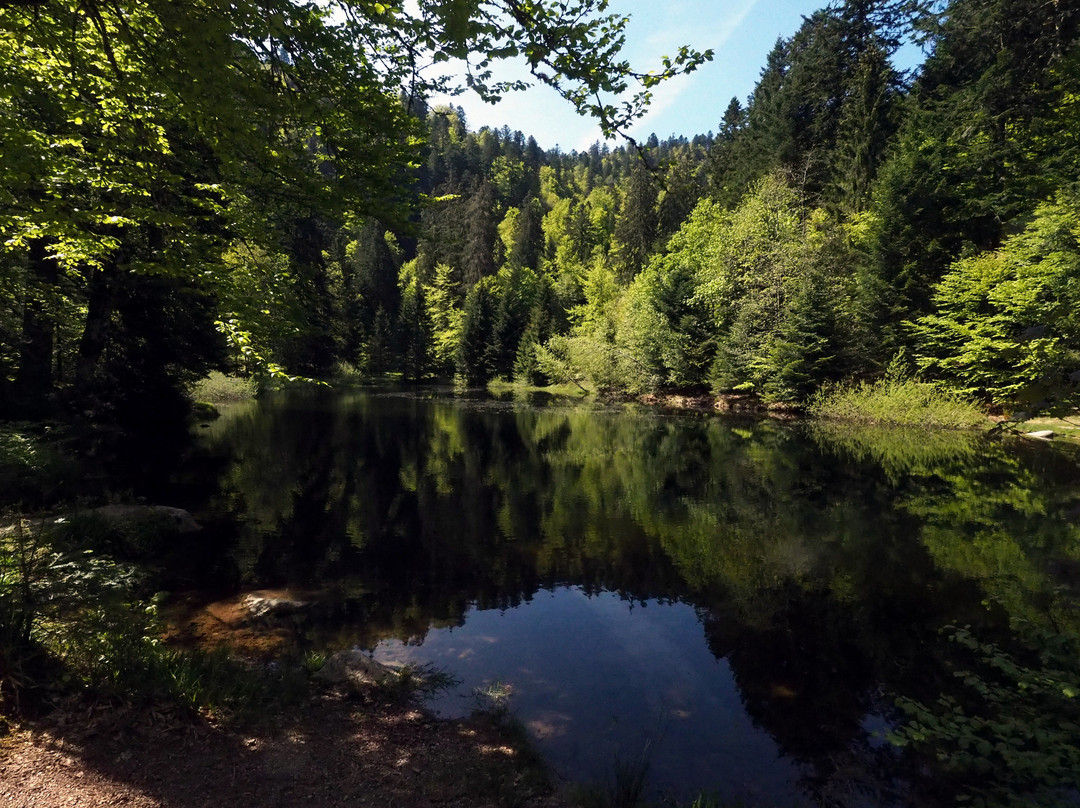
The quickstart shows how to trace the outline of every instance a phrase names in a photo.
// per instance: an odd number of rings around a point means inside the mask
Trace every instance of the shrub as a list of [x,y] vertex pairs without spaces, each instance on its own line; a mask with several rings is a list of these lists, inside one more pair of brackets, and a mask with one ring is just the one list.
[[207,377],[196,384],[193,389],[191,395],[194,400],[213,404],[242,401],[253,398],[256,393],[256,388],[251,379],[225,375],[218,371],[213,371]]
[[909,699],[898,699],[898,704],[907,715],[907,722],[889,738],[898,746],[911,746],[934,754],[938,781],[951,781],[960,792],[958,802],[984,806],[1045,805],[1075,805],[1076,774],[1080,769],[1080,678],[1075,667],[1080,648],[1075,638],[1042,629],[1021,621],[1013,621],[1021,639],[1019,648],[1007,650],[976,637],[969,627],[950,627],[945,629],[969,661],[953,670],[962,692],[942,695],[936,704],[928,705]]
[[873,424],[957,429],[976,428],[986,423],[986,417],[976,406],[957,395],[937,385],[911,379],[899,378],[894,374],[875,382],[864,382],[853,385],[834,385],[821,388],[811,399],[807,410],[815,418],[841,419]]
[[1027,409],[1069,412],[1080,403],[1080,250],[1080,218],[1071,199],[1040,205],[1031,224],[1022,232],[1008,238],[1001,249],[957,260],[934,289],[934,312],[908,324],[920,351],[917,361],[922,372],[950,382],[964,393],[1004,407],[1020,405]]
[[225,651],[203,652],[174,649],[163,644],[156,600],[145,596],[147,578],[136,568],[91,551],[63,552],[55,542],[60,536],[42,530],[32,531],[22,522],[0,537],[0,713],[15,714],[29,710],[47,692],[70,687],[121,700],[163,700],[191,709],[226,715],[247,715],[264,707],[299,702],[307,675],[300,667],[257,667],[232,657]]

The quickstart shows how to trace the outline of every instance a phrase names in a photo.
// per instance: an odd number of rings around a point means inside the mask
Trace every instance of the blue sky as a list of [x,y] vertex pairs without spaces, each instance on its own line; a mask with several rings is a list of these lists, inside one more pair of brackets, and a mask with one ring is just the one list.
[[[609,12],[630,15],[624,53],[636,70],[658,69],[662,55],[673,55],[682,43],[701,50],[714,49],[714,60],[690,75],[670,81],[656,90],[650,112],[630,133],[642,139],[654,131],[661,139],[670,135],[694,135],[716,130],[724,110],[732,96],[744,101],[755,85],[768,53],[779,36],[791,36],[801,24],[802,17],[825,5],[825,0],[681,0],[668,2],[653,0],[612,0]],[[543,148],[561,147],[562,151],[582,150],[602,137],[598,128],[589,118],[579,117],[569,105],[548,88],[540,86],[506,96],[498,105],[487,105],[471,92],[448,100],[464,108],[470,129],[507,125],[535,138]],[[496,76],[500,78],[528,78],[524,65],[506,64]]]

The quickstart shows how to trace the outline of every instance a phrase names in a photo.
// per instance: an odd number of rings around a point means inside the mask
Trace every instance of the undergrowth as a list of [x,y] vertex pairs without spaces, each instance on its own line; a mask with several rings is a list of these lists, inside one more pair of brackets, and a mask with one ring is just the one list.
[[852,385],[838,385],[821,388],[808,403],[808,413],[815,418],[845,420],[882,425],[961,429],[975,428],[986,424],[986,415],[973,404],[936,385],[911,379],[890,376],[875,382],[863,382]]
[[1012,621],[1017,646],[1007,649],[976,635],[970,627],[947,627],[946,632],[966,660],[953,668],[956,686],[930,705],[905,697],[896,701],[908,719],[889,738],[896,746],[920,749],[931,762],[933,785],[958,793],[957,802],[989,808],[1005,808],[1018,805],[1074,806],[1078,795],[1076,774],[1080,769],[1080,678],[1077,668],[1080,646],[1076,638],[1017,619]]
[[207,377],[196,384],[191,392],[191,398],[196,401],[213,404],[243,401],[253,398],[257,392],[255,384],[251,379],[227,375],[218,371],[213,371]]
[[142,569],[90,550],[74,548],[43,527],[16,519],[0,537],[0,714],[9,718],[38,713],[60,697],[73,694],[133,703],[165,702],[222,719],[251,719],[266,709],[298,703],[306,691],[307,674],[300,665],[253,666],[223,651],[202,652],[175,649],[163,643],[157,600],[149,593],[153,582]]

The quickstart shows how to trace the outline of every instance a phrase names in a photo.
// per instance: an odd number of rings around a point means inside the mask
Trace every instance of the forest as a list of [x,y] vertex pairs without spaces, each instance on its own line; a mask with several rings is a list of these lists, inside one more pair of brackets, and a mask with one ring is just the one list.
[[[617,734],[613,792],[581,806],[817,805],[1076,805],[1079,731],[1080,505],[1075,444],[1046,445],[993,430],[886,429],[820,415],[824,404],[881,395],[914,426],[937,426],[924,402],[958,408],[953,427],[1073,415],[1080,409],[1080,5],[1072,0],[834,0],[775,42],[749,95],[711,109],[715,131],[634,136],[658,88],[723,54],[684,46],[644,67],[624,60],[628,18],[603,0],[0,0],[0,737],[0,795],[81,795],[113,777],[100,804],[149,804],[172,777],[176,805],[292,805],[306,787],[325,804],[555,805],[523,775],[543,758],[531,744],[567,742],[571,761],[600,755]],[[496,101],[526,84],[498,78],[507,58],[599,125],[604,138],[582,151],[547,148],[513,126],[471,128],[456,91]],[[487,728],[425,718],[416,694],[446,686],[488,653],[502,653],[470,695],[492,697]],[[372,656],[414,653],[389,679],[318,683],[339,655]],[[633,721],[651,724],[658,756],[655,776],[675,783],[662,802],[643,802],[649,760],[627,745]],[[543,702],[535,725],[513,720],[502,678]],[[221,373],[253,395],[216,407],[196,399]],[[720,418],[636,406],[678,397],[736,411]],[[426,667],[440,642],[451,648],[450,671]],[[608,710],[615,690],[629,707],[621,719]],[[759,419],[767,407],[811,418]]]
[[[641,114],[651,86],[712,56],[685,49],[659,73],[637,74],[617,58],[619,34],[567,12],[508,2],[509,18],[461,4],[427,4],[420,20],[379,4],[345,4],[347,22],[334,25],[322,11],[281,1],[271,15],[245,3],[190,16],[147,0],[121,8],[108,3],[6,4],[0,13],[0,139],[4,144],[0,269],[0,414],[82,413],[106,422],[183,414],[189,385],[212,369],[253,376],[259,384],[392,374],[411,381],[452,379],[473,387],[499,378],[527,385],[569,384],[608,394],[677,390],[750,395],[766,402],[804,403],[825,386],[901,374],[940,386],[996,412],[1067,412],[1080,401],[1080,9],[1060,0],[960,0],[930,4],[845,0],[814,13],[767,54],[754,92],[715,111],[716,132],[595,144],[584,152],[541,149],[531,136],[508,128],[471,130],[459,106],[428,106],[424,99],[442,85],[416,77],[416,54],[400,44],[410,31],[441,57],[480,53],[468,82],[491,98],[513,89],[491,79],[490,61],[514,52],[615,138]],[[900,43],[913,41],[927,54],[922,66],[903,73],[891,61]],[[623,107],[590,100],[629,83],[646,88]],[[576,24],[578,57],[551,48],[552,35]]]

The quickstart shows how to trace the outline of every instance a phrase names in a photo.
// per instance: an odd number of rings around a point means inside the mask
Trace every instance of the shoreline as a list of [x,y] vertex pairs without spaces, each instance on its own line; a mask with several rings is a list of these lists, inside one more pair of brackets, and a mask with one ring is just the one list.
[[567,804],[553,783],[553,775],[512,728],[484,714],[461,720],[438,719],[416,704],[390,700],[373,687],[347,694],[311,687],[306,703],[286,713],[267,717],[254,725],[224,725],[166,704],[131,705],[71,699],[43,718],[22,724],[0,742],[0,802],[28,808],[53,808],[60,805],[194,808],[213,804],[217,808],[289,808],[300,804],[343,808],[361,805],[446,806],[450,808],[494,808],[510,804],[530,808],[565,808]]

